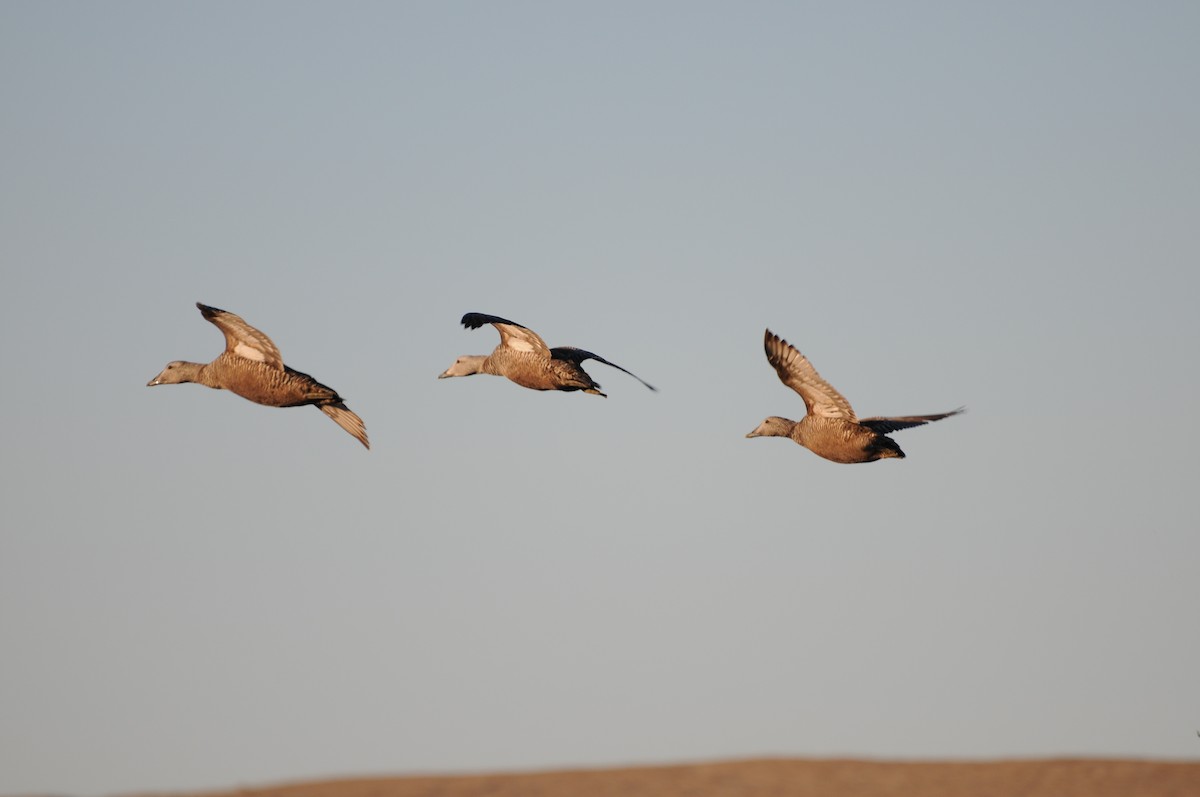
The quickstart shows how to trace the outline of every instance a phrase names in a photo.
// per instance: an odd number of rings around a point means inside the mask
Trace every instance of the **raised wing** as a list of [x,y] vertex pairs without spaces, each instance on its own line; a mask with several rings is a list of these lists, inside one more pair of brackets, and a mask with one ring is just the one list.
[[840,393],[821,377],[805,356],[789,343],[767,329],[765,333],[764,344],[767,359],[777,372],[781,381],[799,394],[804,401],[809,414],[817,417],[838,418],[853,422],[857,420],[851,405]]
[[570,361],[579,364],[588,359],[593,359],[623,372],[634,378],[652,391],[658,391],[655,387],[646,382],[636,375],[624,368],[601,357],[594,353],[570,346],[550,348],[550,355],[555,359]]
[[926,415],[891,417],[878,417],[863,419],[859,423],[881,434],[887,434],[892,432],[925,424],[959,414],[965,411],[964,407],[949,412]]
[[284,369],[281,353],[268,336],[247,323],[238,315],[197,302],[197,306],[205,319],[211,322],[220,329],[226,339],[226,351],[247,359],[264,363],[269,366],[280,370]]
[[551,357],[550,349],[538,334],[520,324],[495,316],[479,313],[467,313],[462,317],[461,322],[467,329],[476,329],[486,324],[492,324],[499,332],[501,339],[499,346],[520,352],[530,352],[547,358]]

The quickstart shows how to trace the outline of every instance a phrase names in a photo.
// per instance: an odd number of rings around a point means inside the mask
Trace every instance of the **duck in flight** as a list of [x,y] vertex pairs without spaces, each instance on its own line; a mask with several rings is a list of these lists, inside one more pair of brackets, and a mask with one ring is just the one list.
[[284,365],[280,352],[268,336],[247,323],[238,315],[197,302],[203,317],[220,329],[226,339],[226,349],[209,364],[180,361],[170,362],[147,386],[193,382],[217,389],[226,389],[255,403],[275,407],[314,405],[369,449],[369,444],[363,421],[347,407],[337,391],[316,381],[313,377]]
[[798,422],[776,416],[767,417],[748,437],[774,436],[787,437],[821,457],[839,463],[869,462],[885,458],[904,458],[905,454],[887,434],[903,429],[922,425],[961,413],[964,408],[938,414],[858,419],[850,404],[840,393],[821,377],[805,356],[789,343],[767,329],[764,342],[767,359],[777,372],[782,382],[800,395],[807,407],[807,414]]
[[486,324],[492,324],[500,333],[500,342],[490,355],[462,355],[439,378],[466,376],[481,373],[503,376],[524,387],[536,390],[581,391],[603,397],[600,387],[581,366],[584,361],[592,359],[610,366],[631,376],[653,391],[654,387],[624,368],[586,350],[568,346],[550,348],[537,333],[520,324],[495,316],[479,313],[466,313],[460,321],[467,329],[477,329]]

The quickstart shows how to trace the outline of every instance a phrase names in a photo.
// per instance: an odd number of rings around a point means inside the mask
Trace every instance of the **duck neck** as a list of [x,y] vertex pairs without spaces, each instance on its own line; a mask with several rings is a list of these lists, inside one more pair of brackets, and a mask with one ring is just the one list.
[[187,362],[180,367],[183,372],[180,376],[185,376],[187,381],[199,384],[216,389],[220,389],[217,379],[211,368],[211,364],[206,364]]
[[502,375],[498,368],[492,363],[490,355],[470,355],[465,358],[465,363],[471,370],[472,374],[483,373],[493,375]]

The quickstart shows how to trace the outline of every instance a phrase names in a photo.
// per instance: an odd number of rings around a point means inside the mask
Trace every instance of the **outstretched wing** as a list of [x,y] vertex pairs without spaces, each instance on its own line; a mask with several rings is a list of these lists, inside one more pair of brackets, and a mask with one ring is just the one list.
[[853,422],[857,420],[851,405],[840,393],[821,377],[806,357],[793,346],[767,329],[765,333],[764,346],[768,361],[774,367],[783,383],[798,393],[804,401],[809,414],[817,417],[838,418]]
[[538,334],[520,324],[495,316],[479,313],[467,313],[462,317],[461,322],[467,329],[476,329],[486,324],[492,324],[499,332],[501,339],[499,346],[520,352],[530,352],[546,358],[551,356],[550,349]]
[[317,405],[320,410],[369,449],[370,447],[364,423],[360,417],[349,409],[344,403],[340,402]]
[[205,319],[211,322],[220,329],[226,339],[226,351],[230,353],[247,359],[264,363],[269,366],[280,370],[284,369],[281,353],[268,336],[247,323],[238,315],[197,302],[197,306]]
[[564,346],[550,349],[551,356],[555,359],[569,361],[579,364],[588,359],[593,359],[623,372],[635,378],[650,390],[657,391],[655,387],[646,382],[636,375],[624,368],[603,358],[596,354],[576,347]]
[[887,434],[892,432],[925,424],[959,414],[965,411],[964,406],[949,412],[926,415],[891,417],[878,417],[863,419],[859,423],[881,434]]

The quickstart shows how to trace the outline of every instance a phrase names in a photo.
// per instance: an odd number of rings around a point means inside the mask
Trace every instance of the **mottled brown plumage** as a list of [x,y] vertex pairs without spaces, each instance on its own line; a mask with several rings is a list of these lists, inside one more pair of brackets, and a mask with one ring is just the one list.
[[197,303],[203,317],[219,328],[226,339],[226,350],[208,364],[180,361],[171,362],[147,386],[193,382],[217,389],[225,389],[256,403],[274,407],[314,405],[369,449],[369,443],[362,419],[348,409],[336,390],[318,382],[311,376],[286,366],[279,351],[270,338],[235,314]]
[[884,458],[904,458],[905,454],[887,433],[924,424],[961,413],[963,408],[937,414],[895,417],[877,417],[858,420],[848,401],[818,374],[806,357],[784,340],[766,329],[764,344],[767,359],[776,370],[782,382],[797,392],[805,402],[807,413],[799,422],[776,416],[769,417],[746,437],[775,436],[788,437],[821,457],[840,463],[869,462]]
[[500,333],[500,342],[490,355],[463,355],[438,378],[465,376],[481,373],[504,376],[523,387],[538,390],[578,391],[603,396],[599,385],[582,368],[582,361],[593,359],[617,369],[633,377],[652,391],[657,389],[626,369],[591,352],[573,347],[548,347],[538,334],[517,323],[491,315],[476,313],[466,313],[460,322],[468,329],[476,329],[486,324],[492,324]]

